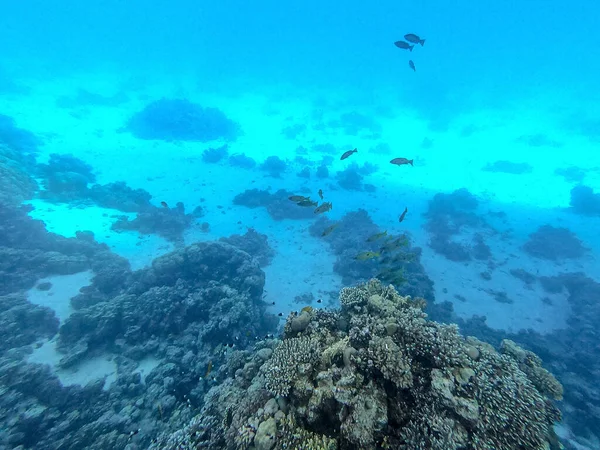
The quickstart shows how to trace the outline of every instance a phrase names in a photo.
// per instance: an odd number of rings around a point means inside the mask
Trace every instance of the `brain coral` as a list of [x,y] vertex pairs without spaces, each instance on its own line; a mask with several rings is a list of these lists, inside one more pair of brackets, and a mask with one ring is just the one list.
[[[489,345],[472,338],[462,338],[456,327],[429,321],[419,307],[421,302],[400,295],[392,288],[374,280],[360,286],[344,289],[340,295],[342,308],[338,311],[312,311],[309,325],[301,330],[289,325],[295,315],[289,317],[281,342],[270,340],[258,345],[275,349],[257,371],[257,355],[248,354],[246,366],[229,383],[213,388],[203,409],[186,430],[160,438],[156,448],[301,449],[408,449],[437,450],[462,449],[478,450],[541,449],[559,448],[551,425],[561,417],[550,397],[560,398],[563,389],[551,374],[541,367],[539,358],[509,341],[504,342],[499,353]],[[191,432],[195,433],[193,448],[187,444]]]

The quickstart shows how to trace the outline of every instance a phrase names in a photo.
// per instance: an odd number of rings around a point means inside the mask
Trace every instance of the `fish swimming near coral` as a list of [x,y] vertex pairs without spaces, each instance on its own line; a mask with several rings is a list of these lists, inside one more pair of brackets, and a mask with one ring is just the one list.
[[332,208],[332,203],[330,202],[325,202],[323,203],[315,209],[314,213],[317,214],[321,214],[330,211]]
[[377,233],[371,236],[367,239],[367,242],[373,242],[382,238],[386,236],[387,234],[387,230],[379,233]]
[[354,259],[361,261],[369,260],[375,258],[379,257],[381,255],[377,252],[369,251],[365,251],[356,255]]
[[324,198],[322,189],[319,189],[318,194],[321,200]]
[[405,209],[401,214],[399,217],[399,221],[401,224],[405,218],[408,211],[407,207],[405,207]]
[[397,47],[401,49],[407,49],[412,52],[412,50],[414,47],[414,45],[410,45],[410,44],[404,41],[397,41],[393,44]]
[[340,160],[342,160],[346,159],[352,155],[353,154],[357,152],[357,148],[352,149],[354,150],[349,150],[344,153],[341,157]]
[[328,235],[333,231],[339,226],[339,223],[335,223],[326,228],[322,233],[321,236],[324,237]]
[[308,198],[309,199],[305,199],[296,203],[298,206],[305,207],[310,207],[317,206],[319,202],[313,201]]
[[168,204],[164,201],[161,201],[160,203],[163,208],[168,208]]
[[289,200],[296,203],[307,200],[309,200],[309,198],[304,196],[297,195],[293,195],[289,197]]
[[406,40],[407,41],[414,44],[419,44],[422,46],[424,45],[425,41],[425,39],[421,39],[420,37],[415,34],[411,33],[407,34],[404,37]]
[[413,161],[414,163],[414,160],[410,160],[406,158],[395,158],[390,161],[391,165],[392,164],[400,166],[401,165],[405,165],[409,164],[412,166],[414,166]]

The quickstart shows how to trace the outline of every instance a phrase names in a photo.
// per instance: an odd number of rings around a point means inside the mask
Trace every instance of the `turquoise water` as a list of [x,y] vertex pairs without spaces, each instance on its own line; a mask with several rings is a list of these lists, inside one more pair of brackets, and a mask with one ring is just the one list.
[[[184,245],[215,240],[251,229],[266,235],[275,255],[267,266],[264,299],[271,313],[286,315],[299,307],[293,298],[310,293],[317,299],[364,279],[366,272],[339,270],[331,243],[309,229],[320,216],[275,220],[266,208],[248,208],[234,199],[246,190],[286,191],[319,201],[318,190],[334,207],[323,215],[334,223],[363,208],[380,231],[409,234],[413,246],[423,249],[419,259],[432,284],[427,302],[452,308],[436,318],[460,323],[464,331],[493,341],[506,335],[537,352],[565,386],[564,423],[558,431],[566,444],[598,449],[600,346],[597,325],[600,315],[600,164],[599,5],[593,1],[456,2],[243,2],[75,1],[51,2],[38,0],[6,3],[0,16],[0,114],[13,119],[15,127],[36,135],[35,164],[48,164],[52,154],[69,154],[88,165],[96,178],[83,185],[120,183],[149,192],[152,206],[184,204],[188,214],[198,207],[204,211],[173,239],[154,229],[114,231],[118,215],[134,220],[136,213],[83,196],[73,175],[50,196],[49,176],[30,165],[25,170],[40,183],[40,190],[21,200],[32,207],[29,217],[43,220],[48,231],[71,238],[85,229],[138,270],[148,266],[156,258]],[[197,111],[178,115],[184,106],[164,107],[136,131],[131,119],[160,99],[184,101],[186,105],[218,109],[235,131],[214,122],[206,128],[186,124]],[[81,274],[71,281],[54,280],[52,298],[30,290],[30,302],[52,307],[63,321],[69,314],[68,299],[91,279]],[[115,376],[115,368],[105,361],[74,374],[61,374],[63,383],[83,383],[102,375]],[[348,240],[357,253],[371,249],[349,220]],[[409,51],[393,45],[410,32],[426,40]],[[236,166],[229,157],[243,154],[255,161],[255,167]],[[52,363],[59,357],[51,352],[32,356],[30,361]],[[213,162],[205,152],[226,145],[226,156]],[[272,155],[283,161],[281,170],[262,165]],[[459,189],[466,189],[476,207],[462,204]],[[74,174],[78,170],[50,165],[50,172]],[[449,195],[450,209],[434,200],[435,194]],[[413,165],[389,164],[398,157],[414,160]],[[474,316],[485,316],[487,327],[477,326]],[[487,253],[478,257],[477,242],[484,242]],[[358,152],[341,161],[341,154],[356,147]],[[547,289],[547,279],[554,279],[560,288]],[[328,177],[319,177],[318,167],[327,167]]]

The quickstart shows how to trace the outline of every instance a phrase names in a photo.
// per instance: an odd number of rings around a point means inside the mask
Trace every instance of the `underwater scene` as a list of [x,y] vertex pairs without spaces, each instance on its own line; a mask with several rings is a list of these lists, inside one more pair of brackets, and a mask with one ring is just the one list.
[[0,19],[0,449],[52,449],[403,450],[600,450],[600,57],[600,3],[587,0],[368,2],[258,1],[23,0],[3,3]]

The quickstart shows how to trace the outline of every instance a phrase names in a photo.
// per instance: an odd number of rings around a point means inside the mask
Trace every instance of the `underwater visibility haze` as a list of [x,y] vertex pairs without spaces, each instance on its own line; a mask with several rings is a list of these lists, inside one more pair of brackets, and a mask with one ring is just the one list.
[[108,0],[101,2],[26,0],[3,3],[0,23],[0,449],[219,449],[588,450],[600,448],[600,115],[599,3],[591,1],[443,2],[190,1]]

